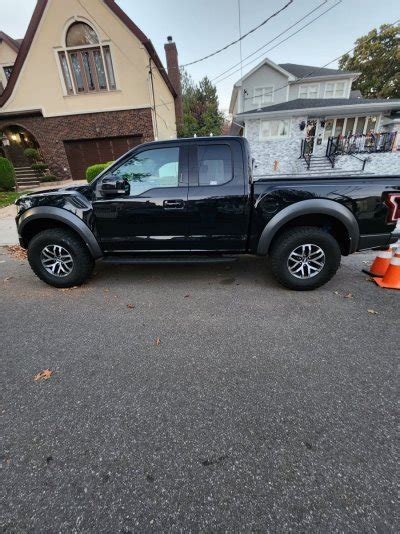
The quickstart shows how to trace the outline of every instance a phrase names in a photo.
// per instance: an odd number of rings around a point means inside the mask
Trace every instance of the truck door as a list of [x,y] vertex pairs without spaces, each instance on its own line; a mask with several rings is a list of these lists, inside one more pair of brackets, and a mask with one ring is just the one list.
[[96,189],[93,204],[96,227],[105,252],[142,252],[151,251],[168,252],[190,250],[186,230],[188,226],[187,198],[188,192],[188,148],[178,143],[169,143],[149,148],[137,149],[130,155],[110,169],[110,177],[126,180],[126,193],[107,196],[101,195],[101,178]]
[[193,252],[200,251],[238,252],[246,250],[248,227],[248,199],[247,194],[248,186],[245,182],[244,156],[241,143],[234,140],[225,140],[218,141],[215,137],[209,140],[201,140],[197,143],[191,143],[189,157],[189,187],[187,208],[188,212],[188,231],[190,243],[190,247]]

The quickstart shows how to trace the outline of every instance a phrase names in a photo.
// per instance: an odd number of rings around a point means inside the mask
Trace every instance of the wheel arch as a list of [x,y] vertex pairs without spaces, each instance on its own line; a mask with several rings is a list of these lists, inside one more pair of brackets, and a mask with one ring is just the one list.
[[257,249],[257,255],[267,255],[275,238],[284,230],[289,227],[298,226],[314,226],[321,227],[330,226],[332,230],[331,233],[336,237],[339,242],[344,255],[351,254],[357,250],[360,236],[358,223],[351,211],[341,204],[331,200],[323,199],[308,199],[291,205],[285,208],[275,215],[268,223],[261,234]]
[[30,239],[43,230],[56,227],[66,227],[74,231],[80,237],[87,247],[94,259],[101,258],[103,254],[99,244],[94,234],[82,220],[74,214],[61,208],[51,207],[34,207],[23,213],[18,223],[18,231],[24,245],[28,246]]

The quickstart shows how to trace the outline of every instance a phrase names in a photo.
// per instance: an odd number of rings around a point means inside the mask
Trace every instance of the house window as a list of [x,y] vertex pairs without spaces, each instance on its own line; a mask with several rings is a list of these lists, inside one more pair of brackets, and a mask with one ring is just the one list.
[[299,88],[299,98],[305,98],[309,99],[314,98],[318,98],[319,94],[319,84],[304,84],[306,85],[301,85]]
[[256,87],[254,88],[253,97],[253,104],[259,106],[266,105],[264,104],[272,103],[274,99],[274,86],[268,86],[266,87]]
[[77,94],[115,90],[116,84],[110,46],[101,46],[96,32],[88,24],[81,22],[75,22],[69,28],[66,37],[66,50],[58,53],[65,86],[67,93],[71,95]]
[[345,97],[346,82],[342,81],[338,82],[330,82],[326,84],[325,91],[325,98],[341,98]]
[[288,137],[290,128],[290,120],[270,120],[266,121],[261,121],[260,134],[260,140],[282,139]]
[[379,117],[375,116],[368,117],[352,117],[331,119],[327,119],[325,123],[324,138],[326,141],[330,136],[337,137],[340,135],[350,136],[351,135],[361,135],[370,133],[377,130],[378,121]]
[[13,70],[13,66],[5,66],[3,68],[7,81],[9,80]]

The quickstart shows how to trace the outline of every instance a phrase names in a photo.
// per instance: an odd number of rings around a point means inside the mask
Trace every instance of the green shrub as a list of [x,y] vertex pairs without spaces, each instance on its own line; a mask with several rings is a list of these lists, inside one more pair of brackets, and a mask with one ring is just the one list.
[[7,191],[12,191],[15,186],[15,172],[14,168],[12,164],[8,159],[0,157],[0,189]]
[[86,178],[89,184],[90,183],[102,172],[102,171],[108,167],[113,163],[114,163],[112,160],[111,162],[100,164],[96,164],[91,166],[87,168],[86,173]]
[[31,165],[32,170],[38,171],[41,172],[45,171],[48,167],[49,166],[45,163],[39,162]]
[[24,153],[25,157],[35,162],[40,160],[40,155],[37,149],[32,148],[28,148],[24,150]]
[[54,182],[59,180],[59,178],[55,175],[44,175],[40,177],[40,181],[43,182]]

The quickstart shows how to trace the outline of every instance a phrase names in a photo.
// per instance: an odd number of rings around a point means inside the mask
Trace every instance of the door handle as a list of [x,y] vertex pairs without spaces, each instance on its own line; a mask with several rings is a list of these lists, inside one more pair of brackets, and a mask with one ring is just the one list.
[[181,199],[176,199],[172,200],[164,200],[163,204],[163,208],[167,210],[170,209],[170,210],[177,209],[183,209],[184,207],[184,201]]

